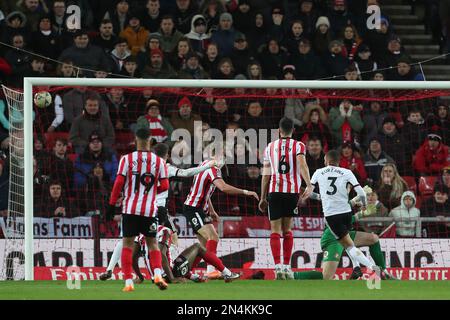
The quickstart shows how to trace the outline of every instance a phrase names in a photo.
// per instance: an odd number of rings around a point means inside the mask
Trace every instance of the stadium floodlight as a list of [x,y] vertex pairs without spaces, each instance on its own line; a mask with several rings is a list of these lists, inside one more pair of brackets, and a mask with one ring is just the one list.
[[265,89],[270,88],[320,90],[405,90],[435,90],[443,92],[448,96],[450,88],[450,81],[405,81],[401,82],[387,81],[306,81],[246,80],[192,80],[158,79],[105,79],[83,78],[24,78],[23,103],[19,97],[12,98],[7,94],[9,107],[22,104],[23,117],[23,168],[24,230],[24,260],[25,271],[24,276],[25,280],[34,280],[33,267],[33,147],[33,91],[34,87],[51,86],[65,86],[69,87],[82,86],[102,87],[163,88],[223,88],[227,89],[240,88]]

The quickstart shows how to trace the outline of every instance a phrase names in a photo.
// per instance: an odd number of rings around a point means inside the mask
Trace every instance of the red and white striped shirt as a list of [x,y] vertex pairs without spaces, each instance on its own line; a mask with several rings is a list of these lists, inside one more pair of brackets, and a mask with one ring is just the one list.
[[126,214],[131,214],[149,217],[154,217],[157,211],[156,200],[158,181],[167,177],[167,167],[165,161],[151,152],[145,151],[135,151],[123,156],[120,161],[117,175],[121,175],[125,177],[125,183],[123,191],[124,197],[122,204],[122,212]]
[[[194,180],[187,198],[183,204],[194,207],[202,207],[205,212],[209,211],[208,210],[208,200],[211,196],[215,190],[214,180],[222,178],[221,171],[216,167],[212,167],[207,170],[200,173],[195,176]],[[200,166],[206,165],[210,161],[204,161]]]
[[271,173],[271,177],[269,187],[269,193],[275,192],[288,193],[299,193],[301,185],[301,176],[297,161],[297,155],[301,154],[305,154],[305,146],[303,143],[290,138],[282,138],[268,144],[264,153],[264,162],[270,163]]

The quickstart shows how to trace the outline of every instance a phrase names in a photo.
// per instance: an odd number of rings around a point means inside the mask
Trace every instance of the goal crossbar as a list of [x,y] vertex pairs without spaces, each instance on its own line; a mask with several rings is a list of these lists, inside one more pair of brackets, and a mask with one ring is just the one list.
[[178,87],[193,88],[273,88],[300,89],[387,89],[446,90],[450,89],[450,81],[326,81],[272,80],[197,80],[175,79],[106,79],[84,78],[61,78],[25,77],[24,82],[24,182],[25,237],[25,280],[34,280],[33,267],[33,178],[33,121],[32,117],[33,103],[33,86],[82,86],[105,87],[153,87],[174,88]]

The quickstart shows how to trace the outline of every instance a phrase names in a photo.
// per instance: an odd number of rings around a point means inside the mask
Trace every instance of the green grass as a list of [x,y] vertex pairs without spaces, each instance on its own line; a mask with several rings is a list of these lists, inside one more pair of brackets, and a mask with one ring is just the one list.
[[61,299],[65,300],[82,299],[93,300],[136,299],[148,299],[152,300],[163,299],[189,300],[212,299],[230,300],[247,299],[253,300],[266,299],[272,300],[281,299],[291,300],[318,299],[343,299],[347,300],[372,299],[450,299],[450,281],[383,281],[379,290],[368,290],[365,281],[274,281],[252,280],[242,280],[227,284],[222,281],[211,281],[207,283],[191,283],[170,285],[169,290],[161,291],[155,286],[147,282],[137,286],[135,291],[130,293],[122,293],[123,281],[87,281],[81,282],[81,290],[68,290],[65,281],[7,282],[0,282],[0,299]]

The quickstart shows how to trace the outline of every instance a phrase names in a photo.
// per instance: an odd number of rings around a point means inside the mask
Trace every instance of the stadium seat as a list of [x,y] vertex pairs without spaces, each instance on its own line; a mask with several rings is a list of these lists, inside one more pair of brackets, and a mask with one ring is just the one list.
[[415,177],[411,176],[403,176],[402,178],[404,179],[408,186],[408,189],[413,192],[414,192],[415,195],[417,195],[417,186],[416,182]]
[[231,238],[236,237],[234,238],[246,237],[248,236],[246,232],[245,227],[243,229],[242,224],[240,221],[224,221],[223,226],[223,233],[224,237],[229,237]]
[[56,139],[60,138],[64,139],[68,141],[69,139],[69,133],[67,132],[54,132],[50,133],[46,132],[48,133],[44,133],[45,145],[48,151],[52,150]]
[[427,176],[423,177],[420,177],[419,180],[419,192],[421,196],[429,196],[433,194],[434,187],[437,177],[433,176]]
[[133,151],[134,148],[135,138],[134,134],[131,132],[116,132],[115,141],[115,145],[116,149],[119,154],[125,154],[125,153]]

